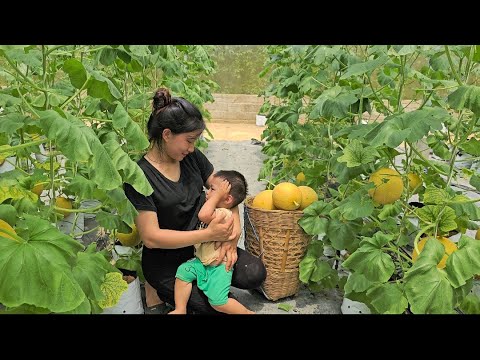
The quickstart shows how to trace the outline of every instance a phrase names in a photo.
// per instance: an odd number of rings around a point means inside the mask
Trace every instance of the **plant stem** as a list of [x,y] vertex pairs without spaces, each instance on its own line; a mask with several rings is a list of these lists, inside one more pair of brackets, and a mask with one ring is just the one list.
[[421,229],[417,235],[416,236],[414,240],[414,251],[416,251],[418,255],[419,253],[420,255],[420,251],[418,248],[418,240],[420,239],[421,235],[425,233],[428,230],[436,226],[436,224],[430,224]]
[[444,45],[449,64],[453,74],[459,85],[462,86],[463,84],[461,79],[455,69],[453,63],[448,45]]
[[55,210],[58,210],[63,212],[74,213],[94,213],[101,209],[103,205],[101,204],[91,208],[73,209],[67,209],[55,206],[54,207]]
[[414,146],[410,145],[412,149],[415,153],[416,154],[431,167],[440,174],[447,176],[448,174],[442,170],[438,168],[421,154]]
[[100,227],[99,225],[89,230],[83,232],[77,233],[75,233],[72,237],[76,238],[78,236],[82,236],[93,232],[99,229]]

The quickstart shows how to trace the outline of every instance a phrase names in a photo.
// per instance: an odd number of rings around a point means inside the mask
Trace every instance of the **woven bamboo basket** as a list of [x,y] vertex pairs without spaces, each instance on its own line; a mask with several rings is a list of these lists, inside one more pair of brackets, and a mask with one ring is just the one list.
[[311,237],[303,231],[297,222],[303,216],[303,211],[266,210],[251,207],[253,197],[246,197],[244,209],[245,249],[250,253],[262,259],[267,271],[267,277],[260,289],[266,298],[273,301],[297,294],[299,290],[299,264],[303,257]]

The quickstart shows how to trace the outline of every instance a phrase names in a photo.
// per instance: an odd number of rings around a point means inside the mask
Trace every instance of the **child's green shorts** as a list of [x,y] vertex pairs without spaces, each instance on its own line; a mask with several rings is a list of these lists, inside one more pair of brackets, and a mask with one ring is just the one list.
[[190,283],[197,279],[197,287],[203,291],[208,298],[210,304],[215,306],[227,304],[232,278],[233,270],[232,268],[228,273],[225,268],[225,263],[215,266],[210,265],[206,266],[197,258],[193,258],[180,265],[176,273],[176,277],[186,282]]

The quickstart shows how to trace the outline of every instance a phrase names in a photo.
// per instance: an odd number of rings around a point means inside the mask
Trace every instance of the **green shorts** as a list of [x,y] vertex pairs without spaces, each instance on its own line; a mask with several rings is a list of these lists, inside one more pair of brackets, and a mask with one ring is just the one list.
[[231,283],[233,272],[232,268],[228,273],[225,268],[225,263],[215,266],[210,265],[206,266],[197,258],[193,258],[179,266],[176,273],[176,277],[186,282],[190,283],[197,279],[197,287],[203,291],[208,298],[211,305],[217,306],[226,304],[228,300],[228,294],[230,290]]

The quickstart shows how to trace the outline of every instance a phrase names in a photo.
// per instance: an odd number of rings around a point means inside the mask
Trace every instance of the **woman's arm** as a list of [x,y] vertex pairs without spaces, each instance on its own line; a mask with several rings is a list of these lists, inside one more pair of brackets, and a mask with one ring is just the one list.
[[181,248],[199,243],[210,241],[231,241],[234,228],[234,221],[233,217],[224,221],[225,214],[216,215],[207,228],[202,230],[181,231],[165,229],[161,229],[158,223],[157,214],[152,211],[139,211],[139,215],[136,218],[135,222],[141,238],[145,246],[149,248],[157,248],[172,249]]

